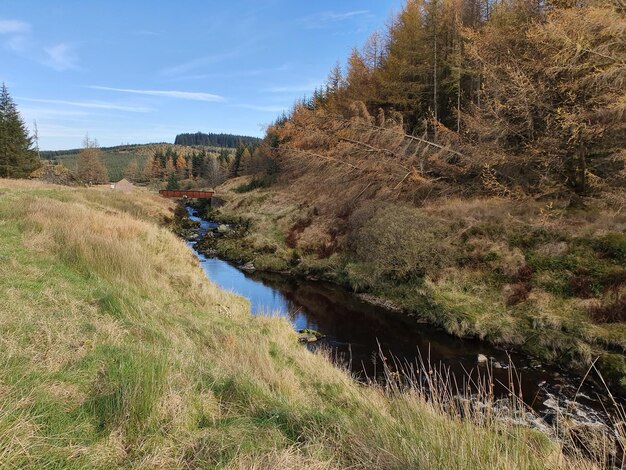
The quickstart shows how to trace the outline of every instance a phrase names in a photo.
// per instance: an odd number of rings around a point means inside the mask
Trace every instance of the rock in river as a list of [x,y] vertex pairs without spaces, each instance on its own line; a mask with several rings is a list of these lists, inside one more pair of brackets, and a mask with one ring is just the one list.
[[239,267],[242,270],[252,272],[250,271],[255,271],[256,268],[252,262],[249,262]]

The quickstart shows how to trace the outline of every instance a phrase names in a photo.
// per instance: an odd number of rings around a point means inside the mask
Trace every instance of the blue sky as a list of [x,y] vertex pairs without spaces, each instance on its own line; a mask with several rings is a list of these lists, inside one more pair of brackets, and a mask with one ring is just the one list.
[[179,132],[223,132],[262,136],[264,127],[298,98],[311,93],[315,86],[321,84],[336,61],[344,62],[352,47],[361,46],[372,32],[383,27],[402,4],[402,0],[323,1],[307,2],[281,0],[184,1],[97,1],[1,0],[0,19],[0,80],[6,83],[27,125],[31,128],[36,119],[42,149],[79,148],[86,133],[105,147],[124,143],[171,142]]

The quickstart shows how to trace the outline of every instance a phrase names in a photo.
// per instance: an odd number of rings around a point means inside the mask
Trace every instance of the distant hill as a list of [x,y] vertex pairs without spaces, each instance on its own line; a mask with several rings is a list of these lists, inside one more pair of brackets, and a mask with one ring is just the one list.
[[[58,150],[43,150],[40,152],[41,158],[46,159],[50,159],[54,160],[56,157],[70,155],[75,154],[79,154],[82,149],[80,148],[74,148],[76,149]],[[125,145],[116,146],[108,147],[99,147],[102,151],[115,153],[116,152],[123,153],[127,153],[135,149],[149,145],[157,145],[155,144],[127,144]]]
[[198,132],[193,134],[185,133],[177,135],[174,142],[176,145],[195,146],[209,146],[234,148],[242,144],[246,146],[255,146],[259,144],[261,139],[255,137],[220,133],[220,134],[210,133],[209,134]]
[[[101,158],[107,169],[110,181],[117,181],[123,177],[124,171],[131,160],[136,160],[140,169],[142,169],[148,157],[152,153],[152,149],[157,145],[172,145],[170,144],[132,144],[110,147],[101,147]],[[53,151],[41,151],[41,158],[63,164],[64,166],[73,171],[77,171],[78,158],[81,148],[73,149]]]
[[[152,143],[150,144],[132,144],[109,147],[100,147],[101,152],[100,156],[108,172],[109,179],[112,181],[118,181],[124,176],[124,172],[131,161],[136,159],[139,171],[142,171],[148,159],[154,155],[157,150],[164,152],[168,149],[174,151],[178,155],[185,155],[187,158],[198,150],[187,145],[179,145],[168,143]],[[41,151],[41,158],[50,161],[61,164],[73,171],[77,171],[80,148],[73,149],[48,151]],[[216,155],[222,152],[224,146],[212,145],[202,145],[203,150]],[[234,154],[234,150],[226,151],[227,154]],[[251,146],[250,141],[245,144]]]

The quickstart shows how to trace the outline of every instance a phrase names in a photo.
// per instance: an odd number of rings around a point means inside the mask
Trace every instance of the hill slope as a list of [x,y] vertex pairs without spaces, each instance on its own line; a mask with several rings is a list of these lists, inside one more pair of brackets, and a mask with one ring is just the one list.
[[71,468],[393,468],[576,468],[576,464],[562,457],[558,447],[538,434],[490,420],[480,425],[443,414],[434,402],[427,403],[419,393],[384,393],[376,388],[359,386],[322,356],[312,354],[297,343],[296,335],[285,320],[250,317],[246,302],[209,284],[187,246],[159,224],[171,216],[170,203],[148,193],[118,194],[96,189],[70,189],[31,183],[0,181],[0,294],[4,300],[0,314],[0,453],[4,467]]

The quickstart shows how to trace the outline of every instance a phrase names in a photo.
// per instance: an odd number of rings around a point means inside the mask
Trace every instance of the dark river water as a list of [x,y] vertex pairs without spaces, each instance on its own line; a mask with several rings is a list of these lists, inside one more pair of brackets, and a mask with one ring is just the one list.
[[[313,329],[324,335],[321,340],[309,344],[309,348],[326,347],[337,361],[347,365],[359,380],[375,379],[381,376],[383,369],[383,356],[388,364],[399,363],[406,367],[417,366],[421,361],[430,363],[434,368],[448,370],[459,384],[472,382],[490,375],[497,397],[507,395],[513,383],[517,394],[521,393],[525,403],[548,418],[556,412],[571,414],[577,419],[590,422],[604,421],[602,399],[607,393],[592,384],[585,383],[579,388],[581,380],[556,367],[545,365],[526,356],[508,353],[479,340],[456,338],[439,329],[417,322],[415,318],[389,311],[362,301],[359,297],[336,285],[280,274],[242,271],[232,264],[217,258],[208,258],[196,252],[203,269],[209,279],[223,288],[246,298],[250,301],[252,315],[278,315],[288,318],[296,330]],[[200,233],[204,233],[217,225],[197,218],[189,209],[190,217],[201,224]],[[489,358],[490,367],[478,363],[479,353]]]

